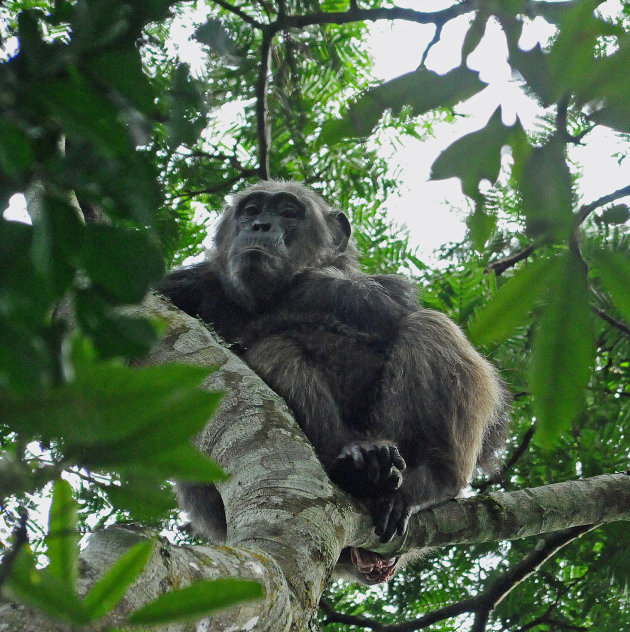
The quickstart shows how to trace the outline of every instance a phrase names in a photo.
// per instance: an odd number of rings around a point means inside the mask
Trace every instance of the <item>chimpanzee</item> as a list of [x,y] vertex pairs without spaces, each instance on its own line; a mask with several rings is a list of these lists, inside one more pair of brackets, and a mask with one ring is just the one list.
[[[505,390],[495,369],[474,349],[456,325],[443,314],[419,306],[413,284],[396,275],[368,275],[360,271],[348,218],[304,185],[288,181],[263,181],[237,193],[226,207],[217,227],[213,248],[205,262],[170,273],[159,289],[180,309],[209,323],[269,386],[285,399],[333,481],[368,505],[373,516],[376,534],[385,542],[405,532],[411,513],[455,497],[466,486],[475,466],[487,467],[501,448],[508,418]],[[225,519],[216,489],[197,486],[180,486],[180,500],[198,529],[217,540],[225,537]],[[393,574],[396,561],[362,549],[346,549],[340,561],[365,583],[385,581]]]

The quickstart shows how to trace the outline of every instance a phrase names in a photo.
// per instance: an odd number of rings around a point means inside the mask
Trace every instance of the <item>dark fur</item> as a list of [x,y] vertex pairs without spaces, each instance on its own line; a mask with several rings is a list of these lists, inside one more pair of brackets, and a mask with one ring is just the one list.
[[[418,306],[414,287],[403,278],[389,275],[367,275],[359,271],[347,218],[298,182],[261,182],[236,195],[224,212],[215,235],[215,246],[205,263],[171,273],[159,289],[179,308],[210,323],[275,391],[285,398],[331,477],[349,492],[365,501],[373,515],[377,534],[385,541],[406,530],[409,517],[415,511],[455,497],[468,482],[475,466],[487,467],[502,444],[507,419],[505,392],[495,370],[473,348],[456,325],[444,315]],[[179,490],[183,507],[189,511],[195,524],[216,540],[226,530],[217,491],[191,486]],[[369,584],[389,578],[391,569],[373,575],[354,559],[355,574]]]

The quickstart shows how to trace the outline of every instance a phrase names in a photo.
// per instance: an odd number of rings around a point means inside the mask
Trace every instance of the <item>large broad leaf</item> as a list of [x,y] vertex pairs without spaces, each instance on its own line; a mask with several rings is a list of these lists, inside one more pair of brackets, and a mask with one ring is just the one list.
[[237,579],[220,579],[212,581],[198,581],[185,588],[164,594],[157,599],[133,613],[128,619],[129,623],[137,624],[152,625],[176,621],[192,620],[206,615],[216,610],[224,608],[246,600],[261,598],[264,594],[262,586],[256,582]]
[[518,325],[524,322],[529,312],[548,286],[550,277],[558,263],[555,259],[540,259],[516,272],[513,277],[503,284],[496,293],[477,314],[469,330],[469,336],[474,344],[499,343],[508,337]]
[[114,608],[124,596],[127,589],[137,578],[144,568],[153,550],[155,544],[153,540],[148,540],[137,544],[123,554],[104,574],[92,587],[85,597],[83,603],[84,609],[91,620],[95,620],[106,614]]
[[75,381],[43,393],[20,395],[5,393],[2,404],[4,424],[25,436],[40,436],[53,440],[63,439],[65,453],[75,457],[77,462],[94,466],[105,466],[123,462],[131,456],[137,463],[146,462],[154,469],[161,458],[165,460],[159,465],[162,472],[168,470],[168,463],[174,459],[173,452],[180,446],[188,444],[191,438],[203,428],[219,403],[220,395],[198,389],[198,385],[209,372],[207,368],[176,365],[167,365],[135,369],[113,364],[80,366]]
[[[482,196],[479,190],[479,181],[486,179],[492,183],[496,182],[499,175],[501,160],[501,150],[505,145],[526,143],[526,136],[519,119],[511,128],[502,124],[501,109],[499,106],[493,114],[484,128],[464,136],[452,144],[440,154],[433,164],[431,170],[431,178],[435,180],[457,177],[461,179],[463,193],[476,200],[480,200]],[[475,156],[473,161],[470,156]]]
[[[560,99],[564,95],[577,92],[584,94],[590,91],[587,86],[593,82],[593,72],[599,64],[595,57],[596,48],[599,38],[606,36],[623,35],[623,30],[620,26],[616,26],[597,17],[595,11],[600,2],[596,0],[582,0],[563,16],[559,23],[559,32],[549,55],[549,67],[553,81],[556,99]],[[594,92],[589,96],[596,97]]]
[[558,270],[549,281],[547,295],[548,302],[534,338],[530,371],[530,384],[538,426],[537,436],[548,445],[567,429],[582,409],[585,389],[589,378],[594,351],[592,323],[585,266],[578,256],[570,252],[557,262]]
[[91,224],[86,227],[86,236],[80,259],[81,263],[93,282],[119,303],[134,303],[142,300],[152,283],[160,279],[164,272],[164,262],[159,248],[148,233],[119,227],[100,224]]
[[72,488],[68,482],[61,479],[55,482],[53,497],[49,515],[49,529],[46,537],[47,553],[50,563],[47,569],[48,573],[68,585],[70,590],[74,590],[76,586],[78,563],[78,555],[77,504],[72,495]]
[[592,257],[596,264],[596,269],[602,283],[612,299],[615,305],[621,312],[627,323],[630,323],[630,258],[627,253],[613,252],[601,249],[593,252]]
[[405,106],[410,107],[414,114],[419,115],[439,107],[449,107],[469,98],[487,86],[479,80],[477,73],[461,66],[444,75],[439,75],[423,68],[396,78],[368,91],[357,99],[348,109],[343,118],[325,123],[318,140],[319,144],[332,144],[346,138],[367,137],[378,122],[384,111],[390,109],[396,114]]
[[532,237],[548,240],[559,241],[566,240],[573,226],[574,217],[572,211],[572,185],[569,167],[566,161],[564,143],[557,137],[553,137],[543,146],[527,150],[527,155],[515,151],[515,171],[522,197],[527,231]]
[[120,511],[130,512],[132,519],[144,522],[151,522],[155,523],[166,516],[168,512],[177,509],[177,503],[172,486],[150,475],[136,475],[125,472],[120,481],[119,485],[111,485],[102,487],[113,507]]

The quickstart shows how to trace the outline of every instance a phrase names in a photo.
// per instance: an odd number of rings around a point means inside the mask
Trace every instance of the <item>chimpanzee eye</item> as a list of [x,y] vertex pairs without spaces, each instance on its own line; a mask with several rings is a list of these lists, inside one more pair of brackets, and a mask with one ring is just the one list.
[[283,218],[292,219],[297,219],[299,215],[298,209],[297,209],[293,207],[286,207],[282,209],[281,214]]
[[248,216],[254,216],[260,214],[261,210],[259,206],[256,204],[252,203],[248,203],[248,204],[244,206],[242,210],[242,214]]

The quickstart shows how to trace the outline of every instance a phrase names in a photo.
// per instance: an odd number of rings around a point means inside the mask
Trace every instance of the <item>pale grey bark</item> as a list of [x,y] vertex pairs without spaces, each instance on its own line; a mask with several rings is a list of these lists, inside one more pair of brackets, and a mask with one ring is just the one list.
[[[232,477],[219,487],[227,510],[228,547],[176,547],[163,542],[157,548],[147,568],[108,623],[120,625],[129,612],[166,591],[200,578],[239,577],[258,579],[266,588],[266,598],[236,607],[198,623],[173,625],[159,630],[297,631],[317,630],[314,619],[319,599],[343,546],[363,546],[388,552],[461,543],[520,538],[580,525],[630,519],[630,475],[614,474],[509,493],[493,493],[476,498],[459,499],[423,512],[413,518],[405,541],[382,546],[372,533],[371,520],[359,504],[333,486],[283,401],[215,338],[203,323],[186,315],[155,295],[145,301],[144,311],[167,322],[168,330],[161,345],[144,363],[180,362],[219,367],[203,386],[225,392],[221,408],[199,438],[200,446],[214,457]],[[82,586],[87,586],[144,533],[118,527],[94,535],[83,555]],[[0,605],[0,631],[66,630],[13,604]]]

